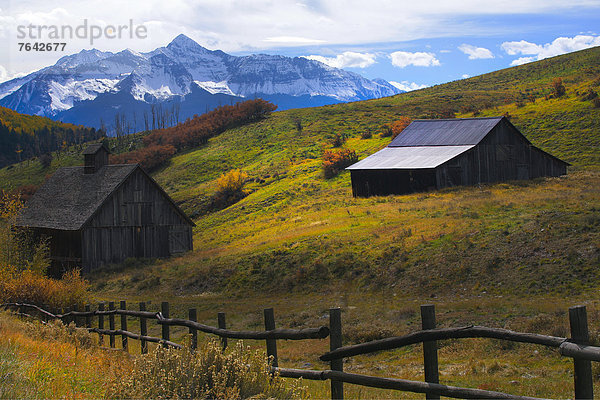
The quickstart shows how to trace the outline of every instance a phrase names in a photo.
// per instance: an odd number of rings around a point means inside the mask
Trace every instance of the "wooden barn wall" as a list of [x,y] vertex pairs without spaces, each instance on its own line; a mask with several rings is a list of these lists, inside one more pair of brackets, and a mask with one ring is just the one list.
[[352,188],[354,197],[366,197],[374,195],[380,195],[403,194],[419,191],[423,191],[436,188],[436,179],[435,170],[431,169],[429,170],[351,170],[351,176]]
[[566,174],[566,164],[559,160],[543,152],[531,145],[517,132],[505,122],[497,125],[493,130],[479,145],[448,162],[440,166],[436,170],[437,184],[438,188],[448,187],[460,185],[472,185],[480,183],[489,183],[513,180],[530,179],[545,176],[558,176]]
[[184,218],[174,209],[172,205],[156,187],[141,171],[136,170],[127,180],[111,197],[101,208],[83,230],[82,240],[84,264],[88,269],[93,268],[105,263],[115,263],[120,262],[130,257],[166,257],[173,254],[192,250],[192,228]]

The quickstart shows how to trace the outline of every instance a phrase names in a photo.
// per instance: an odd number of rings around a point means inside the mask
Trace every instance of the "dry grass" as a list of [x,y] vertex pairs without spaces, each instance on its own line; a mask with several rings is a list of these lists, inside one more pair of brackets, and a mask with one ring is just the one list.
[[61,325],[43,327],[38,323],[27,323],[3,312],[0,316],[0,387],[0,398],[5,399],[23,398],[34,399],[56,399],[60,398],[79,399],[95,399],[103,396],[106,385],[114,380],[117,372],[128,370],[130,366],[130,361],[126,354],[102,351],[91,345],[92,337],[80,331],[73,337],[73,329]]

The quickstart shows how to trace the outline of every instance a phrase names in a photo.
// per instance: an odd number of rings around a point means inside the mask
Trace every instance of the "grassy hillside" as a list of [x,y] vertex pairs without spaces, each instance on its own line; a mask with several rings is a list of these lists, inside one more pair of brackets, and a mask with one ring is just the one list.
[[[208,145],[174,157],[168,166],[155,174],[155,178],[196,221],[194,253],[148,267],[142,275],[135,268],[114,279],[100,277],[99,284],[107,289],[192,294],[206,291],[309,290],[348,283],[371,288],[395,286],[418,295],[467,290],[471,293],[572,293],[596,288],[600,253],[598,227],[600,223],[600,156],[600,110],[589,100],[582,100],[582,93],[598,86],[600,48],[593,49],[384,99],[275,113],[264,121],[228,131],[210,140]],[[381,125],[406,115],[413,118],[437,116],[455,110],[459,116],[510,114],[512,122],[535,144],[574,165],[568,177],[443,190],[438,192],[364,199],[352,199],[349,174],[345,172],[330,180],[323,177],[321,155],[331,147],[336,134],[347,138],[343,147],[356,150],[362,158],[389,144],[389,138],[379,137]],[[222,173],[240,167],[249,175],[248,196],[233,206],[217,212],[206,213],[206,207],[216,189],[215,181]],[[562,77],[568,92],[560,98],[548,98],[553,78]],[[372,138],[362,138],[370,130]]]
[[[442,327],[478,324],[563,336],[568,334],[566,308],[579,303],[588,304],[592,341],[598,344],[600,245],[600,111],[586,93],[599,90],[600,47],[463,80],[379,100],[279,112],[260,122],[227,131],[209,140],[207,145],[177,155],[153,176],[195,220],[194,252],[168,260],[127,261],[122,265],[108,267],[90,277],[98,299],[159,302],[169,300],[173,316],[186,317],[188,307],[197,307],[199,320],[214,325],[217,310],[227,312],[227,325],[237,329],[262,328],[261,307],[275,307],[278,327],[320,326],[329,306],[342,306],[345,345],[420,329],[418,303],[433,302],[438,306],[437,322]],[[537,146],[573,164],[567,177],[456,188],[408,195],[353,199],[348,172],[331,179],[323,178],[322,153],[331,148],[336,135],[347,138],[342,147],[356,150],[361,159],[387,145],[390,139],[380,137],[381,126],[404,116],[418,118],[449,115],[466,116],[511,115],[511,121]],[[572,396],[572,362],[547,350],[525,345],[507,345],[489,340],[445,341],[440,350],[441,379],[444,383],[554,398]],[[347,371],[422,380],[420,347],[408,349],[353,358],[343,365]],[[246,198],[218,212],[208,208],[220,175],[237,167],[249,174]],[[60,164],[71,165],[83,162],[74,149],[46,170],[35,161],[0,170],[0,186],[38,182]],[[282,340],[279,345],[280,363],[287,367],[327,367],[316,359],[327,348],[326,340],[301,344]],[[347,385],[347,398],[405,398],[407,394],[372,390]],[[550,98],[552,80],[561,76],[568,92],[559,98]],[[314,398],[328,397],[327,382],[307,383]],[[183,329],[171,333],[178,340],[188,331]]]
[[[100,278],[98,284],[134,292],[141,290],[190,293],[219,290],[304,290],[346,282],[371,287],[398,285],[413,293],[466,290],[505,292],[569,292],[595,288],[600,254],[598,235],[599,216],[600,114],[592,95],[600,83],[600,48],[595,48],[387,98],[360,102],[278,112],[262,121],[225,131],[201,147],[177,155],[153,176],[196,222],[194,252],[183,257],[153,264],[140,278],[134,270],[120,275],[112,283]],[[404,116],[414,118],[437,117],[451,114],[462,116],[510,115],[512,121],[535,145],[573,164],[569,177],[454,189],[412,195],[354,199],[351,195],[349,174],[345,172],[332,179],[323,178],[322,153],[333,146],[335,136],[346,138],[343,147],[356,150],[361,159],[387,145],[390,139],[380,135],[382,125]],[[0,170],[0,188],[40,182],[58,166],[82,163],[75,147],[45,168],[36,160]],[[245,199],[221,211],[211,212],[211,199],[216,190],[216,178],[234,168],[241,168],[250,176]],[[553,78],[563,78],[567,94],[557,98],[551,95]],[[125,143],[113,143],[116,149],[129,146]],[[134,144],[140,141],[139,135],[131,138]]]

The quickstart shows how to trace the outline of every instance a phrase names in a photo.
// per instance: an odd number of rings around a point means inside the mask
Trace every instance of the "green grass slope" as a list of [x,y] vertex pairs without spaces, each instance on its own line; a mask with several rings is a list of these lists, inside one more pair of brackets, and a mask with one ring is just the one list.
[[[107,291],[194,294],[207,291],[308,290],[350,285],[374,288],[392,286],[418,295],[449,292],[538,293],[573,293],[597,288],[600,259],[600,172],[600,111],[586,93],[600,90],[600,48],[594,48],[396,96],[369,101],[279,112],[260,122],[233,129],[211,139],[208,145],[177,155],[153,176],[197,223],[194,233],[195,251],[180,258],[154,262],[142,272],[133,267],[121,273],[95,276],[97,287]],[[574,164],[569,177],[450,189],[437,192],[363,199],[352,199],[349,173],[345,172],[332,179],[324,179],[321,158],[337,134],[346,138],[343,147],[356,150],[361,159],[387,145],[390,139],[380,137],[381,125],[405,116],[416,118],[440,117],[452,113],[461,116],[510,114],[512,122],[538,147]],[[252,180],[246,186],[249,195],[234,205],[218,212],[206,212],[220,175],[234,168],[242,168]],[[0,187],[41,182],[44,175],[59,166],[82,162],[74,150],[45,170],[35,161],[0,170]],[[562,77],[568,92],[560,98],[550,98],[552,79]],[[370,131],[372,138],[361,138]]]
[[[99,275],[97,285],[107,291],[193,294],[208,291],[311,290],[350,285],[374,288],[391,286],[417,295],[443,293],[576,293],[597,288],[600,259],[600,176],[599,172],[600,110],[581,96],[586,90],[597,90],[600,73],[600,47],[438,86],[378,100],[278,112],[261,122],[228,131],[211,140],[207,146],[175,156],[169,165],[155,174],[155,178],[197,222],[194,235],[195,251],[181,258],[157,262],[140,273],[135,267],[115,276]],[[412,118],[435,117],[452,111],[461,116],[511,114],[511,120],[534,144],[574,165],[568,177],[450,189],[431,193],[361,199],[352,198],[348,172],[331,179],[323,178],[321,157],[337,133],[347,138],[343,147],[354,149],[363,158],[390,143],[379,135],[380,126],[405,115]],[[216,189],[216,177],[233,168],[242,168],[254,180],[247,185],[248,196],[234,205],[218,212],[204,213],[205,207]],[[546,98],[555,77],[562,77],[568,92],[558,99]],[[373,133],[372,139],[360,138],[367,130]]]

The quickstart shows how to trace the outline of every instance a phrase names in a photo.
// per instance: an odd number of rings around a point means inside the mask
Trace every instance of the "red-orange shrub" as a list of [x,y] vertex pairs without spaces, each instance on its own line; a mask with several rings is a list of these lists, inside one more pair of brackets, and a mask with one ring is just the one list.
[[552,91],[553,95],[557,98],[562,96],[566,93],[566,89],[564,85],[563,84],[562,78],[558,77],[559,78],[554,78],[552,84]]
[[39,305],[48,305],[55,308],[66,307],[71,307],[74,305],[82,306],[89,301],[88,283],[80,276],[79,271],[75,270],[70,271],[64,274],[63,278],[59,280],[50,278],[30,270],[14,271],[14,268],[7,267],[0,269],[0,303],[15,302],[21,302]]
[[409,117],[400,117],[400,119],[391,123],[391,133],[392,139],[399,135],[412,121]]
[[117,155],[111,157],[111,163],[116,164],[131,164],[138,163],[145,169],[148,171],[152,171],[162,165],[171,157],[175,154],[177,150],[174,146],[168,144],[166,145],[152,145],[130,152]]
[[392,139],[399,135],[412,121],[409,117],[404,116],[399,119],[393,122],[388,124],[384,124],[381,128],[382,130],[381,137],[392,137]]
[[343,169],[357,162],[358,158],[354,150],[348,149],[343,149],[335,151],[331,150],[326,150],[323,155],[323,164],[324,174],[326,178],[330,178],[335,176]]

